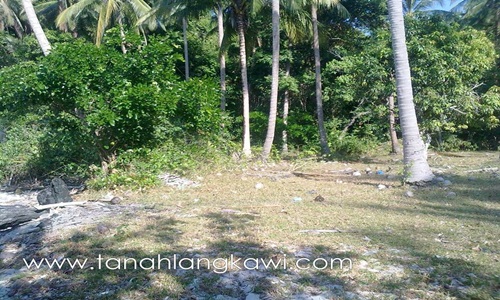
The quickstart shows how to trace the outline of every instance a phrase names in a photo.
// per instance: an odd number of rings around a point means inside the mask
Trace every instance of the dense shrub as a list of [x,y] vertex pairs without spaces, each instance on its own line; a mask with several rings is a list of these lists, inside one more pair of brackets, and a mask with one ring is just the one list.
[[[167,142],[176,144],[176,140],[183,140],[179,144],[185,146],[185,141],[203,139],[218,144],[222,136],[227,136],[227,130],[230,120],[222,114],[218,108],[220,99],[216,83],[207,79],[192,79],[188,83],[175,74],[174,65],[181,57],[175,44],[168,37],[150,38],[148,45],[130,46],[126,55],[121,54],[119,47],[109,42],[99,48],[82,41],[56,45],[50,55],[35,63],[26,63],[2,69],[0,73],[0,85],[4,92],[0,97],[0,111],[8,110],[11,116],[20,116],[28,111],[39,111],[39,122],[49,129],[35,138],[38,156],[30,162],[34,173],[54,175],[54,170],[77,173],[84,176],[89,174],[89,166],[102,164],[104,170],[123,166],[133,152],[134,159],[146,154],[145,149],[156,149]],[[174,164],[165,164],[164,168],[175,168]],[[181,148],[177,147],[174,152],[178,154]]]

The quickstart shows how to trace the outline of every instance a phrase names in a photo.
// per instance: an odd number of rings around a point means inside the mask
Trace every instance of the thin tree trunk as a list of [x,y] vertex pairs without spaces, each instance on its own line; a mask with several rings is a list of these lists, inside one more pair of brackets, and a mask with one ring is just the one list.
[[50,53],[51,47],[49,42],[40,24],[36,14],[31,0],[22,0],[22,4],[29,23],[36,38],[41,48],[44,55],[46,56]]
[[185,77],[186,81],[189,80],[190,75],[189,74],[189,58],[188,49],[187,30],[187,20],[184,16],[182,19],[183,35],[184,45],[184,49],[185,69]]
[[19,19],[16,16],[16,22],[14,22],[13,26],[17,37],[21,39],[23,38],[23,30],[22,25]]
[[242,81],[243,103],[243,154],[247,157],[251,156],[250,138],[249,103],[249,91],[247,73],[246,50],[246,46],[244,30],[244,23],[243,16],[241,13],[237,15],[237,26],[239,39],[240,61],[241,73]]
[[126,54],[127,52],[126,43],[126,39],[121,15],[119,15],[118,18],[118,22],[120,31],[121,43],[121,49],[123,54]]
[[220,75],[221,97],[221,104],[220,106],[222,111],[224,111],[226,107],[226,67],[225,54],[222,49],[222,45],[224,36],[223,17],[223,8],[222,3],[219,2],[217,7],[218,27],[218,38],[219,38],[218,42],[220,53]]
[[402,7],[400,0],[388,0],[388,4],[389,18],[391,30],[393,51],[396,75],[396,86],[397,90],[399,114],[402,134],[403,138],[403,150],[405,170],[404,171],[405,181],[409,183],[427,182],[431,180],[434,176],[428,164],[426,154],[426,147],[420,135],[413,98],[412,86],[408,56],[406,45],[405,30]]
[[[289,93],[290,94],[288,89],[286,89],[284,93],[283,114],[283,119],[284,129],[282,132],[282,141],[283,143],[282,147],[282,151],[283,155],[288,153],[287,132],[288,118],[289,113],[290,97]],[[290,61],[287,61],[285,69],[285,76],[287,79],[290,75],[290,69],[291,65]]]
[[0,21],[0,32],[6,31],[5,30],[5,24],[1,19]]
[[270,109],[268,123],[268,127],[265,142],[263,148],[262,157],[265,161],[269,156],[272,146],[274,139],[276,123],[278,95],[279,73],[280,30],[279,27],[280,18],[279,11],[279,0],[272,0],[272,33],[273,38],[272,71],[272,81],[271,90]]
[[329,154],[330,150],[328,146],[326,131],[324,125],[323,107],[322,98],[321,73],[320,58],[319,43],[319,39],[317,15],[317,5],[314,3],[312,3],[311,8],[311,14],[313,26],[313,43],[315,63],[315,68],[316,90],[315,88],[317,110],[318,126],[319,133],[320,139],[320,145],[322,154]]
[[401,150],[398,142],[396,130],[395,112],[394,110],[395,108],[394,95],[391,94],[388,98],[389,114],[389,130],[391,141],[391,153],[394,154],[399,154]]

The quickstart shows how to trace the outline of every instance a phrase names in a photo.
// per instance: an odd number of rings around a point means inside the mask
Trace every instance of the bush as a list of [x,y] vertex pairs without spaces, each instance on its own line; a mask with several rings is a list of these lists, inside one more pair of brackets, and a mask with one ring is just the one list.
[[[0,111],[8,110],[12,120],[30,111],[40,111],[38,122],[46,127],[46,131],[31,141],[37,142],[37,155],[29,160],[30,168],[40,175],[62,175],[59,173],[72,173],[81,177],[96,175],[102,180],[107,173],[104,167],[113,172],[103,181],[121,185],[131,181],[138,182],[143,186],[154,184],[147,173],[157,173],[155,169],[151,170],[151,164],[161,162],[162,169],[185,169],[192,165],[193,158],[187,159],[181,146],[194,145],[200,139],[219,147],[222,136],[227,138],[231,120],[219,111],[220,96],[216,82],[206,79],[192,79],[187,83],[174,73],[175,62],[182,58],[177,47],[168,37],[149,38],[148,45],[129,46],[127,55],[121,54],[119,46],[113,44],[112,40],[99,48],[81,41],[55,45],[52,53],[37,63],[24,63],[0,70],[0,84],[3,92],[0,96]],[[102,165],[104,174],[88,170],[91,165]],[[167,151],[168,164],[157,151],[158,147]],[[142,39],[129,39],[141,44]]]
[[45,133],[45,129],[40,125],[38,116],[30,114],[23,117],[13,122],[7,122],[5,117],[0,125],[4,132],[5,136],[0,143],[0,177],[8,180],[12,182],[22,177],[26,177],[31,175],[31,163],[38,158],[39,154],[38,139]]

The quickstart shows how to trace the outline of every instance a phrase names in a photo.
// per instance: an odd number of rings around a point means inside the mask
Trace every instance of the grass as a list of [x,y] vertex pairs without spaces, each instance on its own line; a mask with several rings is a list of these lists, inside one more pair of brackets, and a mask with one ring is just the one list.
[[[139,193],[127,192],[126,203],[143,203],[146,207],[137,213],[122,215],[105,222],[112,230],[100,235],[94,227],[82,228],[53,243],[50,251],[64,253],[67,258],[88,258],[95,264],[96,256],[122,258],[172,257],[175,253],[183,257],[225,258],[231,256],[275,259],[289,257],[290,263],[303,253],[311,258],[350,258],[354,264],[351,270],[328,269],[322,270],[273,270],[243,281],[230,281],[229,273],[237,276],[237,272],[218,274],[205,265],[199,270],[64,270],[47,272],[51,282],[57,280],[61,282],[56,295],[53,288],[39,288],[36,292],[50,298],[75,299],[168,299],[213,298],[220,294],[242,299],[250,291],[267,296],[271,299],[288,299],[293,294],[307,293],[317,295],[329,290],[334,291],[335,299],[349,299],[354,294],[370,299],[500,299],[500,245],[500,178],[492,172],[467,173],[468,170],[499,166],[498,153],[473,152],[453,157],[437,154],[430,156],[429,163],[444,177],[453,183],[448,188],[438,185],[416,188],[402,185],[398,175],[402,168],[400,157],[390,156],[364,157],[357,163],[320,162],[305,160],[267,165],[250,164],[235,170],[193,175],[203,177],[201,187],[179,190],[163,187]],[[362,176],[356,177],[339,172],[346,169],[361,170]],[[366,175],[364,170],[368,168],[384,170],[384,175]],[[336,230],[328,233],[304,233],[303,230]],[[94,192],[79,196],[83,199],[97,198]],[[322,203],[313,200],[319,193],[324,199]],[[415,194],[412,198],[403,195],[409,190]],[[388,188],[379,191],[378,184],[385,184]],[[230,286],[236,283],[245,282],[245,286]],[[256,183],[262,183],[264,187],[256,190]],[[26,289],[25,294],[29,295],[33,290]]]

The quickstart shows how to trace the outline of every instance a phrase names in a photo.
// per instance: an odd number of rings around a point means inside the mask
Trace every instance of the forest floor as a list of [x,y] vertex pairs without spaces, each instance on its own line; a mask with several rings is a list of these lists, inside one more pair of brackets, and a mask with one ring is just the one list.
[[[319,162],[315,160],[284,161],[274,164],[250,164],[235,170],[214,170],[210,173],[192,175],[200,186],[180,188],[166,186],[142,192],[112,191],[115,195],[123,197],[122,206],[141,204],[141,209],[127,210],[92,224],[86,224],[40,242],[40,247],[29,258],[51,258],[88,260],[83,268],[72,268],[66,265],[61,270],[45,268],[27,270],[21,259],[0,265],[1,270],[25,270],[0,283],[10,286],[12,299],[344,299],[500,299],[500,161],[497,152],[465,152],[449,154],[430,153],[429,162],[438,178],[433,184],[423,187],[404,186],[401,182],[402,163],[400,156],[381,156],[363,157],[359,162]],[[86,192],[78,195],[76,201],[101,198],[104,193]]]

